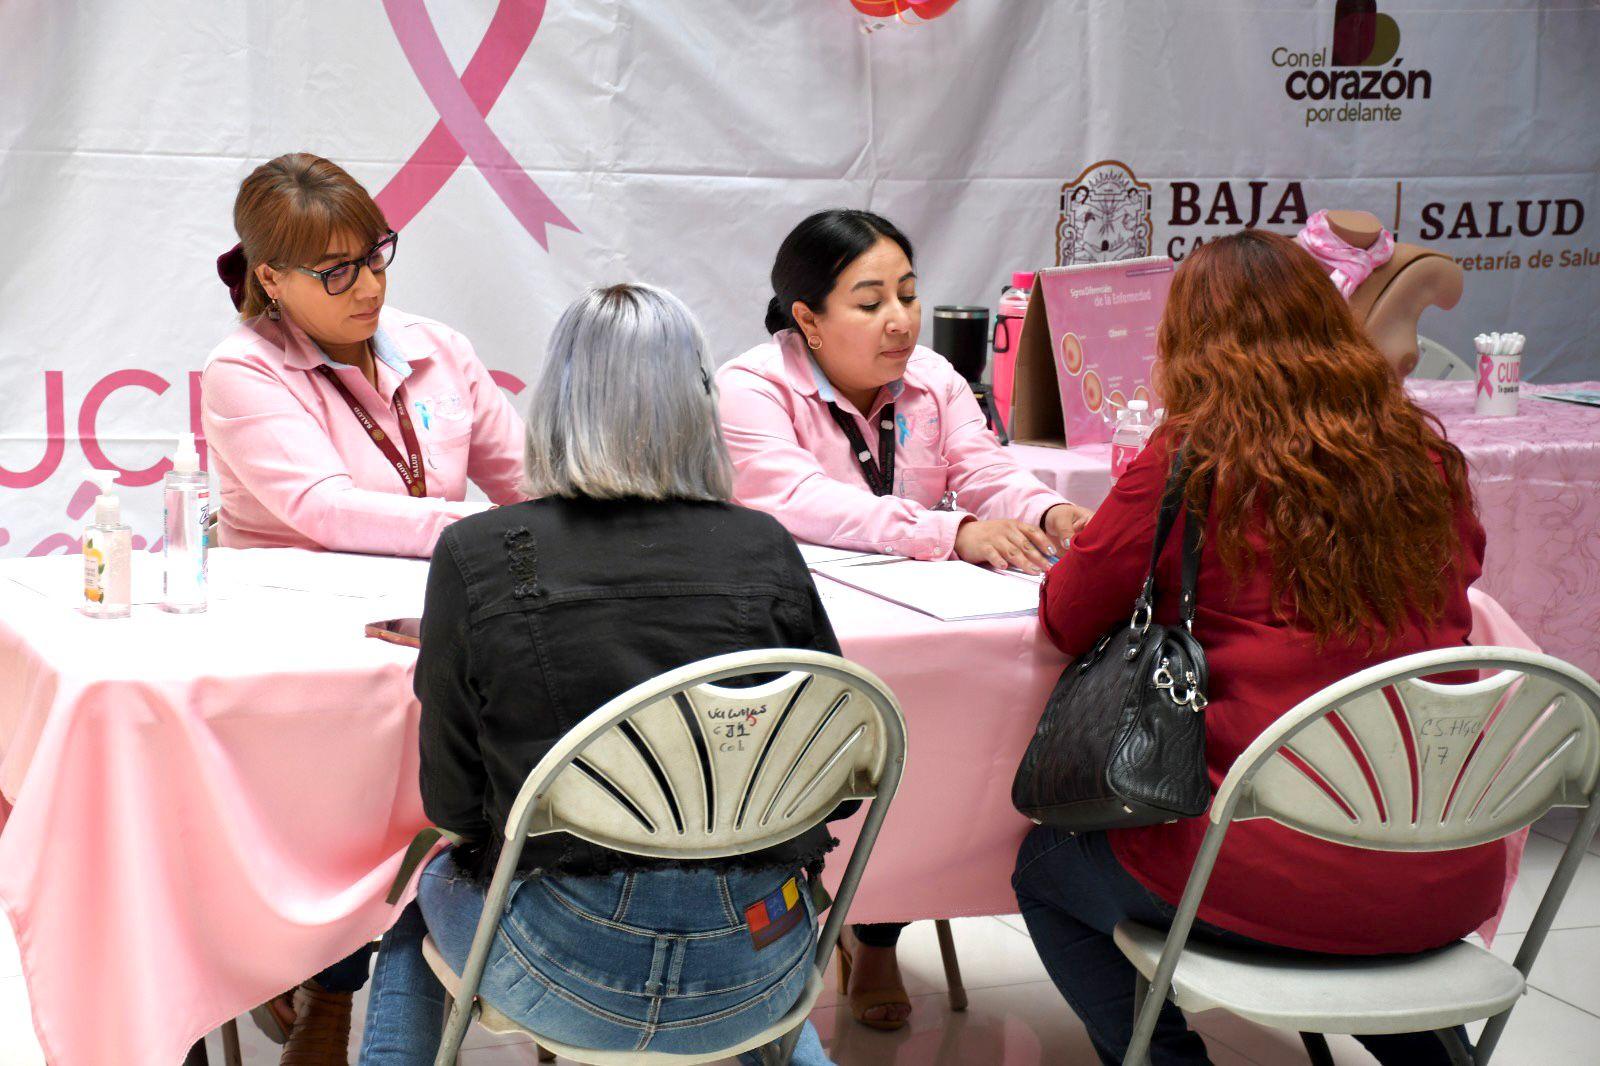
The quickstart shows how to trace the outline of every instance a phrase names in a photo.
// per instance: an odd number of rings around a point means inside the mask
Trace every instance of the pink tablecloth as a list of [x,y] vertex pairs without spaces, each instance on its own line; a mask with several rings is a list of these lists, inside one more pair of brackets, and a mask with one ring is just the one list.
[[[1600,409],[1534,398],[1529,393],[1570,388],[1600,389],[1600,383],[1542,387],[1525,385],[1517,416],[1480,418],[1473,411],[1474,382],[1417,381],[1407,386],[1420,403],[1442,420],[1448,436],[1466,455],[1488,544],[1482,589],[1492,595],[1545,651],[1600,676]],[[1098,506],[1109,489],[1109,445],[1069,449],[1012,446],[1017,460],[1066,497],[1087,506]]]
[[[845,654],[880,675],[895,692],[905,712],[910,740],[907,770],[851,912],[854,919],[867,922],[1010,913],[1017,907],[1008,881],[1018,846],[1031,824],[1010,806],[1011,782],[1049,692],[1067,660],[1046,641],[1033,618],[994,619],[951,626],[828,581],[824,596]],[[1492,598],[1472,589],[1473,643],[1540,650]],[[1508,858],[1507,897],[1521,856],[1521,834]],[[838,833],[847,847],[854,842],[853,830],[847,826]],[[1498,916],[1484,927],[1492,935]]]
[[[0,905],[14,924],[41,1045],[54,1066],[173,1066],[200,1035],[348,953],[386,928],[396,914],[382,900],[406,842],[423,823],[417,791],[416,704],[409,689],[414,653],[359,636],[366,621],[415,613],[421,606],[423,563],[401,563],[382,577],[396,592],[385,601],[240,586],[205,616],[181,618],[138,607],[133,622],[92,622],[71,612],[67,595],[52,600],[9,582],[4,576],[71,560],[17,560],[0,569],[0,792],[14,807],[0,834]],[[1008,873],[1026,822],[1009,807],[1009,782],[1049,689],[1064,663],[1028,617],[948,625],[827,581],[823,593],[846,653],[885,678],[905,707],[911,738],[908,772],[852,914],[863,921],[1013,912]],[[1477,635],[1484,643],[1529,644],[1491,599],[1474,595]]]
[[[33,1007],[36,1034],[51,1066],[177,1066],[195,1039],[374,938],[395,918],[384,897],[400,856],[424,818],[417,789],[417,705],[410,692],[416,652],[360,636],[365,622],[417,612],[423,564],[413,562],[415,591],[392,601],[309,595],[256,587],[214,604],[207,615],[180,617],[137,606],[132,621],[91,621],[71,611],[71,557],[5,561],[0,572],[0,792],[13,807],[0,833],[0,907],[12,920]],[[64,564],[67,582],[57,597],[46,598],[5,578]]]
[[1008,449],[1016,461],[1067,499],[1090,508],[1097,508],[1109,493],[1111,485],[1110,468],[1112,447],[1107,443],[1066,448],[1013,444]]

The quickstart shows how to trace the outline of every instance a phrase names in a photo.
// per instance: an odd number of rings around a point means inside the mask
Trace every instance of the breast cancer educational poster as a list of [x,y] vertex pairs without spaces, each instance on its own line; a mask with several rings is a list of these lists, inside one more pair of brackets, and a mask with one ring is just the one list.
[[1109,441],[1119,412],[1133,398],[1148,400],[1153,411],[1158,405],[1150,380],[1156,353],[1156,335],[1174,271],[1174,261],[1164,256],[1054,268],[1040,274],[1060,393],[1067,446]]

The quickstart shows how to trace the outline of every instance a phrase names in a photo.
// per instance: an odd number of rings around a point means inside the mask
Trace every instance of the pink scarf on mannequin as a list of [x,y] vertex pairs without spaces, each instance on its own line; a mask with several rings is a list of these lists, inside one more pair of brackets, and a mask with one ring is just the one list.
[[1321,264],[1343,296],[1348,300],[1359,285],[1393,257],[1394,249],[1393,235],[1384,228],[1371,247],[1363,249],[1350,244],[1334,232],[1328,222],[1326,211],[1319,211],[1311,216],[1294,240]]

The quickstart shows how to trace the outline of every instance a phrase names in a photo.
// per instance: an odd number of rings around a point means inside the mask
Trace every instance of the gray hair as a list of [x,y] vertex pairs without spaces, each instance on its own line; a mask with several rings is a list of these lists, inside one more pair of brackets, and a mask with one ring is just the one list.
[[554,330],[544,366],[528,407],[525,490],[532,496],[709,500],[726,501],[732,497],[733,471],[722,434],[705,338],[691,311],[678,298],[664,290],[638,283],[589,290],[564,311]]

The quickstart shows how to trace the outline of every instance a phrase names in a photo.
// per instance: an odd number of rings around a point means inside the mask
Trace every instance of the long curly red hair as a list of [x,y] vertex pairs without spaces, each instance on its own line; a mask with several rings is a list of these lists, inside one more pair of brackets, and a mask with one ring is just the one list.
[[[1432,618],[1443,608],[1460,564],[1459,509],[1473,506],[1464,457],[1445,437],[1440,422],[1410,401],[1397,375],[1357,323],[1343,297],[1311,255],[1284,236],[1252,229],[1209,242],[1192,253],[1176,272],[1158,336],[1157,383],[1167,409],[1165,431],[1187,443],[1194,473],[1188,491],[1197,505],[1209,484],[1219,553],[1235,581],[1260,564],[1270,567],[1274,606],[1282,618],[1311,630],[1320,646],[1332,639],[1382,646],[1413,617]],[[1264,537],[1266,559],[1249,540],[1252,530]]]

